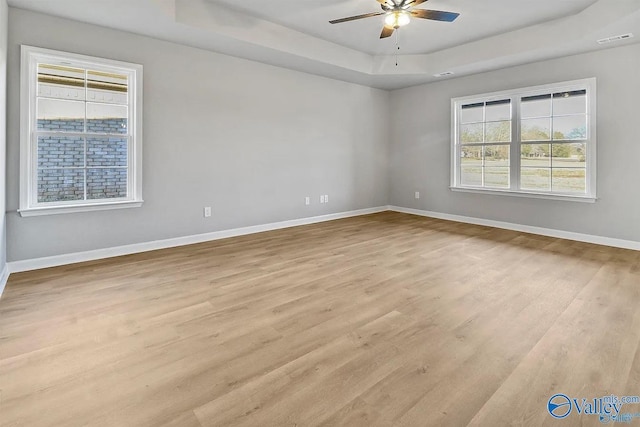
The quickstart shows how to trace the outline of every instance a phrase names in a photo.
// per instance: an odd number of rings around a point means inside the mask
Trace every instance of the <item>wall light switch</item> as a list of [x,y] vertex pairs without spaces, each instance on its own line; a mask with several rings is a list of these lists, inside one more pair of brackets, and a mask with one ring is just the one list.
[[212,213],[211,207],[204,207],[204,217],[211,217]]
[[415,199],[419,199],[420,197],[420,192],[416,191],[415,194]]
[[328,203],[329,202],[328,195],[325,195],[324,197],[325,199],[325,203]]
[[305,205],[310,205],[310,197],[306,196],[308,197],[305,197]]

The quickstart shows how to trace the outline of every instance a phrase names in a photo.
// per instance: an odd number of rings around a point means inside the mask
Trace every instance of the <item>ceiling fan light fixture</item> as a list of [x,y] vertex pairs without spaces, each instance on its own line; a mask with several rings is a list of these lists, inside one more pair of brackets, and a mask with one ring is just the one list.
[[388,14],[387,14],[385,18],[385,22],[386,26],[393,28],[398,28],[406,25],[410,23],[410,15],[405,11],[394,11]]

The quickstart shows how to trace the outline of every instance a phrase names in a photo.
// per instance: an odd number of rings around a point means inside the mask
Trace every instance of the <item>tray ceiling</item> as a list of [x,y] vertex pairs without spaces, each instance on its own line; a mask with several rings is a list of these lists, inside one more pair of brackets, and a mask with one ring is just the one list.
[[[233,0],[8,0],[11,6],[140,34],[287,68],[384,89],[394,89],[437,80],[436,74],[452,71],[450,78],[547,59],[632,43],[640,42],[640,0],[430,0],[417,8],[443,10],[461,13],[460,17],[452,23],[416,19],[399,31],[400,56],[396,67],[395,37],[379,40],[383,16],[334,25],[327,23],[331,19],[381,10],[375,0]],[[595,40],[625,33],[636,33],[635,38],[600,46]]]

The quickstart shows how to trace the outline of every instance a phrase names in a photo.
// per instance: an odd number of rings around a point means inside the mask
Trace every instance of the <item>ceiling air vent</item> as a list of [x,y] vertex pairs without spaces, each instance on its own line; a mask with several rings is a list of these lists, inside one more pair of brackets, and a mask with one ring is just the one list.
[[628,34],[619,35],[601,39],[596,42],[599,44],[607,44],[613,42],[620,41],[632,38],[634,34],[630,33],[626,33]]
[[455,73],[448,71],[444,72],[438,74],[435,74],[434,77],[443,77],[452,75]]

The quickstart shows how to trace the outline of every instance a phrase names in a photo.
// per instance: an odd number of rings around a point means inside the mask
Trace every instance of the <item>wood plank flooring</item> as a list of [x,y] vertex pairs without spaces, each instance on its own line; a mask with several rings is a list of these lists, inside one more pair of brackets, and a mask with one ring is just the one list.
[[[597,417],[573,413],[563,420],[554,420],[547,411],[547,400],[556,392],[579,398],[640,394],[640,252],[612,248],[390,212],[377,214],[123,257],[12,275],[0,302],[0,426],[402,426],[601,425]],[[640,404],[624,406],[623,412],[640,412]]]

